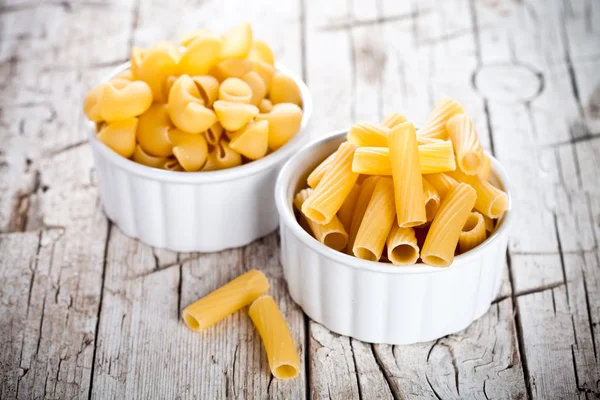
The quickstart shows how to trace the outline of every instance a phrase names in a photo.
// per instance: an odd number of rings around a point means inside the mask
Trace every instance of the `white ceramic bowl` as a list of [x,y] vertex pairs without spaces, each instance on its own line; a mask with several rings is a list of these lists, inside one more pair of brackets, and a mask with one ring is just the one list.
[[[96,138],[94,124],[90,123],[88,135],[93,151],[101,200],[108,218],[112,221],[126,234],[152,246],[183,252],[211,252],[245,245],[275,230],[278,224],[278,216],[273,197],[273,193],[278,172],[285,161],[305,143],[307,127],[312,111],[312,100],[307,88],[300,78],[282,66],[277,65],[277,69],[292,77],[300,88],[303,101],[303,117],[300,131],[284,146],[262,159],[231,169],[207,172],[179,172],[156,169],[136,163],[117,154]],[[114,71],[105,81],[128,68],[128,62]]]
[[488,240],[471,251],[456,257],[449,268],[439,268],[422,265],[407,267],[397,267],[386,264],[362,260],[328,248],[309,235],[298,223],[295,217],[292,203],[294,194],[306,185],[306,178],[315,166],[333,152],[345,138],[346,131],[310,143],[291,158],[282,169],[278,178],[275,195],[280,218],[281,260],[290,295],[309,317],[334,332],[372,343],[407,344],[432,340],[462,330],[486,312],[499,290],[504,263],[511,217],[510,189],[505,171],[496,159],[490,156],[492,163],[492,182],[505,190],[509,195],[509,207],[495,231]]

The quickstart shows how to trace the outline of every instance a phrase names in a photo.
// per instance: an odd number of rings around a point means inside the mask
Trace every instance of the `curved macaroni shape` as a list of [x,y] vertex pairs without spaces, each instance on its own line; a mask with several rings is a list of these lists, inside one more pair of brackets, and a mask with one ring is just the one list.
[[245,59],[248,55],[253,42],[253,34],[251,26],[249,23],[242,23],[222,34],[222,44],[220,56],[221,59]]
[[163,166],[163,169],[173,171],[179,172],[183,172],[184,171],[183,167],[179,164],[178,160],[174,157],[168,157]]
[[230,139],[229,147],[247,158],[251,160],[256,160],[265,156],[268,150],[268,145],[269,125],[267,121],[258,121],[254,122],[251,122],[243,128],[232,135]]
[[100,104],[99,100],[104,90],[104,86],[106,83],[95,86],[91,89],[86,96],[84,102],[84,112],[86,116],[90,121],[99,123],[103,120],[100,114]]
[[[306,221],[309,228],[309,232],[321,243],[337,251],[342,251],[346,248],[348,237],[347,233],[343,225],[336,215],[329,223],[321,225],[307,218],[301,213],[299,218]],[[297,193],[294,199],[294,205],[300,212],[304,203],[310,196],[313,190],[314,189],[307,188]]]
[[275,72],[275,73],[272,79],[269,94],[269,99],[273,104],[286,103],[292,103],[302,107],[302,96],[299,87],[293,79],[280,72]]
[[167,102],[168,93],[165,90],[165,82],[168,77],[177,73],[177,66],[180,56],[178,48],[171,42],[162,41],[157,43],[147,50],[146,50],[135,75],[138,79],[147,83],[151,88],[155,102]]
[[188,75],[182,75],[174,83],[169,94],[168,111],[174,125],[179,129],[187,133],[199,133],[205,131],[213,125],[217,120],[216,114],[210,109],[205,106],[198,89],[193,80]]
[[150,167],[157,168],[163,168],[165,163],[169,159],[166,157],[156,157],[149,154],[145,152],[139,144],[137,144],[133,155],[132,160],[136,162]]
[[225,131],[219,122],[217,122],[211,126],[208,130],[204,132],[204,135],[208,144],[213,145],[213,146],[218,144]]
[[215,111],[218,119],[223,128],[229,131],[237,131],[246,125],[253,118],[258,115],[258,109],[255,105],[235,103],[227,101],[217,100],[213,105]]
[[259,111],[261,114],[268,113],[272,111],[273,105],[270,101],[271,100],[265,99],[263,98],[258,105]]
[[275,68],[271,65],[265,62],[261,61],[255,61],[253,64],[252,70],[256,72],[261,78],[265,84],[266,91],[269,93],[271,88],[272,81],[275,73]]
[[387,257],[392,264],[401,266],[406,265],[411,265],[416,263],[419,257],[419,249],[415,232],[413,228],[400,228],[397,224],[393,224],[392,228],[387,238]]
[[386,147],[388,146],[388,141],[389,129],[377,124],[369,123],[371,122],[362,121],[354,124],[350,129],[347,135],[347,140],[350,142],[362,147],[363,146]]
[[210,171],[235,167],[242,164],[242,159],[241,155],[229,147],[228,141],[222,139],[219,143],[208,155],[206,163],[202,169],[202,171]]
[[134,79],[139,79],[139,71],[142,61],[146,54],[147,50],[139,47],[133,47],[131,51],[130,60],[131,68],[131,72]]
[[226,79],[231,77],[240,78],[249,72],[253,69],[253,64],[250,60],[228,59],[220,62],[212,68],[209,72],[209,74],[216,78],[219,82],[223,82]]
[[196,36],[187,46],[187,50],[182,55],[179,61],[178,66],[179,74],[186,74],[191,76],[207,74],[209,70],[215,66],[220,61],[221,43],[218,37],[207,35]]
[[136,145],[136,130],[138,122],[138,118],[128,118],[105,124],[100,130],[97,135],[97,138],[117,153],[126,158],[130,158],[134,153]]
[[121,79],[130,81],[134,81],[135,79],[131,69],[128,69],[116,75],[114,79]]
[[266,87],[264,82],[260,76],[254,71],[250,71],[241,78],[245,82],[248,84],[252,91],[252,95],[249,103],[258,106],[260,111],[260,104],[266,95]]
[[192,79],[195,83],[202,99],[207,107],[212,107],[213,103],[218,99],[219,89],[219,81],[212,76],[209,75],[193,76]]
[[458,102],[448,97],[444,97],[431,112],[423,126],[419,130],[419,138],[438,139],[447,139],[448,135],[446,128],[446,122],[453,116],[457,114],[464,114],[464,109]]
[[173,129],[169,131],[169,137],[173,146],[173,153],[175,157],[184,170],[188,172],[192,172],[199,171],[204,165],[207,159],[208,147],[206,140],[203,135],[185,133],[177,129]]
[[195,39],[208,36],[213,36],[212,32],[208,29],[198,29],[200,30],[195,30],[187,33],[183,35],[180,39],[180,42],[179,42],[181,46],[186,47],[192,43]]
[[266,114],[260,114],[256,116],[256,120],[267,120],[269,123],[269,148],[273,150],[277,150],[291,139],[300,129],[303,114],[302,109],[295,104],[291,103],[278,103],[280,104],[275,104],[270,112]]
[[168,105],[155,102],[146,112],[139,116],[136,135],[138,143],[142,150],[150,155],[158,157],[165,157],[173,154],[172,147],[168,134],[169,130],[173,127],[168,112]]
[[400,124],[408,121],[406,117],[403,115],[399,113],[395,112],[390,112],[390,113],[386,115],[386,116],[381,123],[382,126],[390,129]]
[[454,150],[456,154],[456,159],[460,170],[467,175],[474,175],[478,173],[482,166],[484,155],[483,149],[481,145],[472,120],[463,114],[457,114],[450,118],[446,124],[446,128],[454,146]]
[[486,240],[487,236],[486,231],[486,225],[483,216],[477,212],[471,212],[466,221],[459,236],[459,248],[461,253],[466,252],[477,246]]
[[254,61],[260,61],[265,62],[273,66],[275,65],[275,58],[273,53],[271,49],[265,41],[259,40],[254,40],[247,59]]
[[465,183],[459,183],[448,194],[442,203],[435,218],[434,218],[426,237],[425,242],[422,248],[421,257],[424,263],[430,265],[438,267],[448,267],[453,261],[460,234],[465,223],[475,203],[477,195],[474,189]]
[[395,200],[398,226],[405,228],[421,225],[427,221],[426,215],[425,202],[423,196],[423,182],[420,168],[418,148],[414,126],[409,121],[392,128],[389,135],[389,147],[390,161],[392,165],[392,173],[395,191]]
[[143,113],[149,108],[152,103],[152,92],[149,86],[145,82],[139,81],[129,81],[120,79],[111,81],[104,85],[98,103],[99,111],[102,119],[109,122],[122,119],[125,119],[137,116]]
[[228,78],[222,82],[219,88],[219,100],[229,101],[230,102],[247,104],[251,102],[252,95],[253,93],[251,87],[244,81],[238,78]]
[[278,379],[290,379],[294,378],[298,375],[301,366],[297,351],[291,334],[288,326],[281,312],[271,296],[264,295],[254,301],[248,310],[248,314],[256,328],[263,342],[266,351],[270,369],[274,377]]

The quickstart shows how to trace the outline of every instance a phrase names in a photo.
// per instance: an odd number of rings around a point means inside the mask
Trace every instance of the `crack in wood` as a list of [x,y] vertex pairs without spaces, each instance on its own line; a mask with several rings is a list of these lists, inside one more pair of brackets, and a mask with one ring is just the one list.
[[402,397],[398,391],[395,384],[392,379],[393,378],[385,366],[378,353],[375,349],[375,345],[370,343],[371,351],[375,359],[377,365],[387,384],[391,394],[394,400],[400,400]]
[[442,396],[441,398],[440,396],[433,387],[426,373],[425,376],[425,377],[428,384],[431,390],[435,396],[438,400],[442,400]]
[[532,295],[530,294],[540,293],[548,290],[552,290],[559,287],[565,286],[565,282],[561,282],[557,283],[545,285],[544,285],[534,288],[517,292],[516,291],[512,297],[516,298],[521,296]]
[[[592,345],[593,346],[594,358],[598,361],[598,357],[595,337],[594,328],[592,318],[592,309],[590,305],[589,294],[586,275],[584,270],[582,271],[583,279],[583,283],[585,300],[588,320]],[[585,265],[586,264],[585,257],[582,257]]]
[[88,142],[87,138],[86,140],[82,140],[68,145],[56,150],[52,151],[48,154],[48,158],[52,158],[56,156],[69,151],[80,147],[88,143]]
[[556,212],[553,212],[553,222],[555,231],[559,257],[561,265],[562,272],[563,278],[563,282],[565,285],[566,297],[567,301],[567,305],[570,305],[569,293],[569,289],[567,283],[568,282],[567,277],[563,251],[562,250],[562,246],[558,224],[557,216]]
[[356,361],[356,359],[353,342],[356,339],[348,338],[349,344],[350,349],[354,366],[355,374],[357,383],[357,387],[359,400],[363,400],[363,395],[361,385],[360,375],[358,369],[358,365]]
[[417,19],[421,17],[426,16],[432,13],[432,10],[418,10],[408,13],[386,16],[379,16],[373,19],[368,19],[356,20],[352,15],[352,19],[347,21],[334,22],[317,28],[320,31],[325,32],[329,32],[343,30],[350,30],[354,28],[368,26],[379,25],[383,24]]

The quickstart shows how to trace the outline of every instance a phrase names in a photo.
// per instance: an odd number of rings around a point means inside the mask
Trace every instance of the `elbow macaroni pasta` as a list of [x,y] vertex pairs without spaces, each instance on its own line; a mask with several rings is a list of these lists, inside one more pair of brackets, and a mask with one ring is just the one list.
[[[131,68],[118,74],[114,78],[91,89],[85,98],[83,106],[86,117],[96,124],[97,138],[116,152],[142,165],[174,171],[196,172],[235,167],[261,158],[281,147],[301,130],[303,115],[301,90],[295,80],[275,69],[275,58],[271,49],[264,41],[254,39],[251,25],[243,23],[217,36],[204,28],[184,35],[180,40],[181,48],[169,41],[158,42],[148,48],[133,47],[130,56]],[[184,139],[176,145],[170,137]]]

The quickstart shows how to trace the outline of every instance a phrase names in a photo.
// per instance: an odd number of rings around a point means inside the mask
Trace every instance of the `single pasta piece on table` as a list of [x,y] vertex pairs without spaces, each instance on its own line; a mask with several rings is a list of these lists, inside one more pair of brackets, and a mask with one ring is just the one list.
[[342,205],[337,214],[337,215],[345,229],[347,233],[350,231],[351,225],[358,196],[360,192],[360,184],[355,184]]
[[331,162],[332,162],[335,157],[336,153],[334,152],[319,164],[308,176],[307,181],[308,186],[312,188],[316,188],[318,184],[321,180],[327,171]]
[[371,261],[378,261],[381,257],[387,238],[395,219],[394,194],[394,184],[391,178],[381,178],[377,183],[375,187],[370,201],[368,205],[358,231],[353,247],[352,251],[355,256],[359,258]]
[[335,157],[323,178],[319,184],[311,195],[302,206],[302,212],[308,218],[320,224],[325,224],[330,222],[336,214],[340,208],[356,182],[358,175],[352,171],[352,158],[357,145],[347,142],[343,142],[338,149]]
[[487,238],[484,218],[479,212],[471,212],[467,219],[467,220],[462,229],[459,239],[459,248],[461,253],[466,252],[482,243]]
[[449,118],[457,114],[464,114],[464,109],[458,102],[448,97],[444,97],[431,112],[423,126],[419,130],[419,137],[425,139],[447,139],[448,135],[446,128],[446,123]]
[[508,207],[508,197],[505,192],[497,188],[490,183],[481,179],[476,175],[470,176],[463,173],[457,170],[458,171],[449,172],[448,174],[458,181],[466,183],[473,187],[477,194],[477,200],[474,207],[477,211],[490,218],[495,219],[500,217]]
[[438,210],[440,203],[440,198],[437,192],[433,186],[425,179],[423,179],[423,196],[425,200],[426,216],[428,222],[433,220]]
[[357,234],[365,214],[367,207],[369,204],[373,194],[376,184],[382,178],[378,176],[369,176],[360,186],[360,191],[356,201],[356,203],[349,233],[348,246],[348,253],[352,254],[353,249]]
[[484,156],[483,149],[480,144],[478,136],[475,130],[473,121],[464,114],[457,114],[450,118],[446,123],[446,127],[453,144],[459,169],[464,173],[468,175],[473,175],[477,174],[481,167]]
[[395,112],[390,112],[392,113],[387,114],[381,124],[383,126],[390,129],[402,123],[407,122],[407,118],[403,115],[399,113]]
[[424,263],[430,265],[438,267],[447,267],[453,262],[456,247],[458,243],[460,234],[475,203],[477,195],[474,189],[470,186],[464,183],[459,183],[447,195],[441,205],[436,216],[433,221],[427,234],[421,253],[421,257]]
[[269,290],[269,284],[267,278],[262,272],[253,269],[247,272],[219,288],[211,293],[188,306],[183,311],[183,320],[190,329],[198,332],[206,329],[233,313],[250,304]]
[[[316,223],[306,217],[310,230],[318,241],[331,248],[338,251],[342,251],[346,248],[348,237],[347,232],[337,216],[336,216],[328,223],[323,225]],[[294,204],[297,209],[301,211],[302,206],[313,190],[313,189],[308,188],[300,191],[294,198]],[[300,218],[305,218],[302,214]]]
[[394,186],[397,221],[399,227],[411,227],[421,225],[427,221],[426,215],[425,202],[423,196],[423,187],[419,161],[418,148],[414,126],[410,122],[406,122],[395,127],[390,131],[389,140],[390,160],[392,164],[392,173]]
[[250,307],[248,313],[259,334],[261,337],[266,351],[269,364],[272,374],[278,379],[291,379],[298,375],[300,367],[300,362],[294,342],[288,326],[279,308],[271,296],[260,296]]
[[387,238],[387,258],[395,265],[411,265],[416,263],[419,257],[419,248],[417,244],[417,239],[413,228],[400,228],[397,224],[393,224],[392,228]]
[[388,147],[388,128],[383,127],[383,126],[363,121],[355,124],[351,127],[347,135],[347,140],[352,143],[358,146]]

